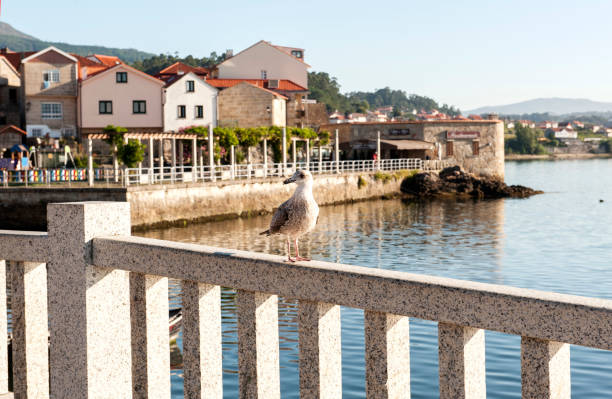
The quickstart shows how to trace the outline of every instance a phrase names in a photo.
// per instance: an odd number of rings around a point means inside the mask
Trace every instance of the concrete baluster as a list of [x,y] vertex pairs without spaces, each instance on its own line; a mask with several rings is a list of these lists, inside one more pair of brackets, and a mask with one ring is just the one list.
[[331,304],[306,301],[299,301],[299,349],[300,397],[305,398],[331,399],[342,397],[341,337],[340,306]]
[[279,347],[278,324],[278,296],[265,293],[237,290],[236,298],[238,322],[238,349],[239,383],[240,397],[254,399],[280,399]]
[[155,398],[166,399],[171,396],[170,381],[170,356],[168,348],[169,337],[168,320],[168,279],[164,277],[144,275],[139,273],[130,273],[131,319],[132,345],[132,372],[133,398],[151,399]]
[[186,398],[222,398],[222,349],[221,326],[221,307],[220,286],[184,281],[182,288],[183,316],[183,336],[184,380],[184,390]]
[[13,390],[16,398],[49,398],[49,371],[48,338],[47,297],[47,273],[45,264],[28,262],[12,262],[10,269],[12,289],[12,323],[13,341],[12,345],[13,365]]
[[8,350],[7,339],[8,323],[7,316],[6,273],[7,269],[6,261],[0,259],[0,344],[0,394],[7,393],[8,391],[8,375],[9,371],[8,366]]
[[403,316],[371,311],[364,311],[366,376],[366,396],[373,399],[402,398],[410,398],[409,318]]
[[75,399],[108,398],[129,398],[132,394],[132,376],[129,272],[92,266],[91,241],[95,236],[130,236],[130,219],[129,204],[121,202],[50,203],[47,208],[49,261],[48,266],[48,291],[50,342],[50,388],[53,396]]
[[438,323],[439,356],[439,373],[440,399],[486,399],[485,348],[485,339],[484,330],[444,323]]
[[522,337],[521,342],[521,372],[522,398],[555,399],[570,399],[571,395],[570,360],[570,345],[565,343]]

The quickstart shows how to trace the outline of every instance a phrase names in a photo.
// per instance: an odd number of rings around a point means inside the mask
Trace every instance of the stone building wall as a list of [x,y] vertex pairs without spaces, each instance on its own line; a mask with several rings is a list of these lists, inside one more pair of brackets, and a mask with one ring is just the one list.
[[0,86],[0,125],[13,125],[21,127],[22,123],[21,108],[21,76],[10,66],[9,62],[4,59],[0,63],[0,80],[2,80],[2,84]]
[[[371,152],[375,151],[375,141],[380,130],[382,140],[421,140],[436,145],[436,149],[431,152],[427,152],[428,156],[450,161],[459,165],[468,171],[479,175],[504,178],[504,149],[503,122],[496,120],[470,121],[461,121],[449,120],[447,121],[419,121],[376,123],[328,124],[320,127],[331,132],[333,140],[335,129],[339,132],[340,147],[344,149],[344,157],[349,159],[356,154],[350,149],[363,148]],[[452,137],[454,131],[456,136],[465,136],[465,138],[449,138],[449,131]],[[452,141],[452,155],[448,152],[449,141]],[[382,158],[389,158],[389,153],[383,153]],[[478,148],[478,154],[474,153],[476,144]]]
[[[227,126],[248,127],[268,126],[281,123],[280,126],[284,126],[286,122],[286,110],[284,104],[284,99],[271,92],[247,83],[242,83],[221,91],[218,95],[218,114],[219,124]],[[279,105],[279,101],[283,103]]]

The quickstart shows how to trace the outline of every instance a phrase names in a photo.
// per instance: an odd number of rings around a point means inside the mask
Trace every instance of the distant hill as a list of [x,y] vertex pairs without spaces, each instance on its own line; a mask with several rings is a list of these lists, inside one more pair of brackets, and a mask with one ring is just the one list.
[[598,102],[586,99],[552,98],[540,98],[506,105],[490,106],[481,107],[473,110],[466,111],[465,114],[483,114],[492,112],[505,115],[539,113],[562,114],[584,113],[597,112],[605,112],[612,111],[612,102]]
[[152,57],[154,54],[141,51],[134,49],[125,49],[115,48],[93,45],[80,45],[58,42],[50,42],[41,40],[21,32],[14,28],[9,24],[4,22],[0,22],[0,47],[7,47],[13,51],[38,51],[50,46],[54,46],[64,51],[84,56],[96,53],[101,54],[117,56],[126,62],[130,63]]

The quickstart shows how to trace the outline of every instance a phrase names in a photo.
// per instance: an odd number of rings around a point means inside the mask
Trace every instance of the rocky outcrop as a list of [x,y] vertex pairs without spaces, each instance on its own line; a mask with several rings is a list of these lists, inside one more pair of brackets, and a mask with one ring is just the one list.
[[438,197],[459,196],[477,198],[503,198],[507,197],[516,198],[525,198],[543,192],[519,185],[509,186],[499,179],[483,177],[477,177],[469,173],[463,172],[459,166],[452,166],[444,169],[438,173],[432,172],[419,173],[403,180],[401,186],[401,191],[406,194],[421,197]]

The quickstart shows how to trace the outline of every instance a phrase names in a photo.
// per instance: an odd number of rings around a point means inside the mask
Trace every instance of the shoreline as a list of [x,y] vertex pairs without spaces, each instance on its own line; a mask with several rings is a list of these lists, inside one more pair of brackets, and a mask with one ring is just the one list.
[[536,160],[567,160],[590,159],[605,159],[612,158],[612,154],[607,153],[601,154],[583,153],[578,154],[544,154],[540,155],[524,154],[506,154],[504,160],[507,161],[513,161]]

